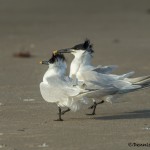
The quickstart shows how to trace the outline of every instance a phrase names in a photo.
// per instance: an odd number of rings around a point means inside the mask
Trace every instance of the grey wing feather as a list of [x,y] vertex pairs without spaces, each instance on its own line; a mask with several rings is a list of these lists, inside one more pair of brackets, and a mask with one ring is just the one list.
[[98,66],[92,70],[95,71],[99,73],[106,74],[108,74],[117,69],[119,67],[117,65],[103,66],[100,65]]

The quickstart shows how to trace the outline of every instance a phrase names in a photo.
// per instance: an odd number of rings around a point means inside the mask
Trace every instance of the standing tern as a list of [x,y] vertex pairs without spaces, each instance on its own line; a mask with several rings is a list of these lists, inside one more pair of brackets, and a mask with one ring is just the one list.
[[[105,98],[106,101],[110,101],[119,96],[136,90],[146,88],[144,87],[150,86],[150,75],[136,78],[130,78],[134,73],[133,71],[122,75],[109,74],[118,67],[113,65],[111,66],[106,66],[102,67],[102,66],[95,67],[91,65],[91,62],[93,51],[94,53],[92,45],[89,40],[85,40],[84,43],[79,44],[74,46],[71,48],[61,49],[53,52],[56,53],[70,53],[74,55],[74,58],[70,66],[70,78],[77,79],[83,81],[90,90],[90,88],[95,89],[93,88],[99,89],[99,94],[97,90],[95,93],[95,96],[93,92],[89,97],[90,99],[91,97],[94,103],[90,108],[93,108],[93,112],[89,115],[95,115],[95,112],[97,104],[103,103]],[[98,98],[102,98],[102,101],[98,102]]]
[[[58,117],[57,121],[62,121],[61,115],[70,110],[75,111],[79,110],[80,106],[85,102],[84,96],[89,93],[94,92],[91,90],[85,90],[80,87],[80,86],[72,84],[74,83],[69,77],[65,75],[66,73],[66,69],[67,67],[64,55],[62,54],[53,54],[50,60],[46,61],[42,61],[39,63],[44,64],[49,66],[49,67],[43,77],[43,82],[40,83],[40,91],[42,96],[45,101],[53,103],[56,103],[59,109],[59,119]],[[61,109],[61,107],[65,107],[69,108],[67,110],[62,112]]]

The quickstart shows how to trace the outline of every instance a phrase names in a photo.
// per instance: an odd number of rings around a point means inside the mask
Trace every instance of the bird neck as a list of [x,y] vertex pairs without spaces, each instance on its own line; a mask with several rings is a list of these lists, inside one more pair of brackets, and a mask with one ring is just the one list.
[[70,70],[70,76],[69,74],[70,78],[74,78],[72,77],[76,76],[77,73],[79,69],[81,64],[82,64],[83,58],[81,57],[75,56],[72,62],[71,61]]
[[70,66],[70,75],[68,75],[72,78],[77,75],[77,74],[80,68],[81,69],[83,67],[90,65],[91,65],[92,56],[89,52],[85,52],[82,56],[81,54],[79,58],[79,55],[75,55],[75,56]]
[[67,68],[66,64],[64,64],[62,65],[63,64],[59,65],[61,64],[56,63],[54,64],[50,64],[48,70],[46,72],[43,77],[43,81],[46,82],[47,82],[48,78],[55,77],[53,76],[57,77],[60,77],[65,76],[66,72],[66,68]]

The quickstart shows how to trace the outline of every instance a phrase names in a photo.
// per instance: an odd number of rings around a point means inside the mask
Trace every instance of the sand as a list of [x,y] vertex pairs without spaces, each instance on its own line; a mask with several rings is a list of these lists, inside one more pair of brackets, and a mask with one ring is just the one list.
[[[136,72],[135,77],[150,74],[150,0],[98,0],[88,1],[84,0],[80,1],[66,0],[62,1],[54,0],[49,1],[47,0],[25,0],[1,0],[0,3],[0,149],[9,150],[95,150],[110,150],[145,149],[150,148],[145,146],[137,146],[136,144],[150,143],[150,90],[148,89],[130,94],[121,98],[121,101],[113,104],[105,103],[98,107],[95,116],[86,116],[85,114],[91,111],[85,108],[75,113],[70,112],[63,116],[64,122],[56,122],[52,120],[57,119],[57,107],[44,101],[40,95],[39,84],[42,80],[43,75],[48,67],[37,64],[41,60],[45,60],[49,59],[53,50],[72,46],[81,42],[88,37],[94,45],[95,55],[92,63],[96,65],[100,64],[105,65],[114,64],[119,65],[118,74],[134,70]],[[29,58],[22,58],[14,57],[13,54],[20,51],[24,52],[28,51],[34,56]],[[67,55],[68,63],[68,68],[73,56]],[[132,143],[131,148],[128,143]]]

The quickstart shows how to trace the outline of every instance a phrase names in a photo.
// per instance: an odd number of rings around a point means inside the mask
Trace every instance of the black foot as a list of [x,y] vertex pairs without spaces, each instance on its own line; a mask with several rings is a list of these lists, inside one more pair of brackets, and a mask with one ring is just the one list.
[[90,113],[92,114],[85,114],[88,115],[97,115],[94,113]]
[[53,120],[56,121],[63,121],[63,119],[55,119],[57,120]]

